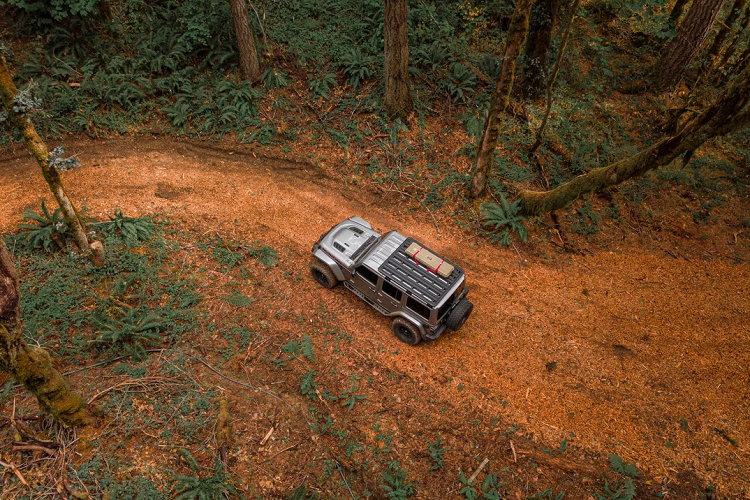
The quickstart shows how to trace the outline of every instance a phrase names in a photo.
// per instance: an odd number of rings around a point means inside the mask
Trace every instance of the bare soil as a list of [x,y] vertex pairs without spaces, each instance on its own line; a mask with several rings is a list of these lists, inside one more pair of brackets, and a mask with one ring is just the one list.
[[[548,487],[567,492],[566,498],[593,498],[607,476],[610,452],[639,467],[638,497],[649,498],[663,491],[671,498],[705,498],[713,488],[722,498],[749,498],[750,482],[750,234],[737,223],[750,212],[747,199],[731,201],[714,224],[697,225],[690,216],[691,202],[672,192],[650,202],[657,215],[649,220],[629,213],[619,225],[607,224],[589,240],[576,234],[563,222],[560,232],[533,228],[529,243],[503,249],[454,224],[449,212],[404,211],[400,195],[345,183],[336,164],[321,165],[281,158],[274,150],[174,140],[141,138],[132,140],[67,142],[66,146],[85,166],[64,175],[70,196],[92,216],[103,219],[119,207],[128,215],[166,213],[191,235],[217,234],[237,240],[262,242],[280,251],[280,267],[242,283],[244,293],[260,299],[246,319],[249,324],[266,323],[278,343],[309,333],[315,344],[321,383],[339,394],[354,373],[369,397],[350,412],[334,402],[329,408],[334,420],[362,442],[383,447],[372,427],[375,420],[394,432],[393,454],[420,486],[417,498],[459,498],[458,469],[470,475],[484,457],[491,459],[487,470],[500,471],[508,498],[525,498]],[[416,238],[465,268],[475,312],[461,330],[411,348],[399,342],[390,331],[390,322],[341,287],[328,292],[308,276],[309,248],[330,226],[351,215],[361,215],[380,231],[395,229]],[[255,343],[221,368],[233,376],[251,373],[283,397],[290,406],[242,390],[197,364],[194,370],[200,383],[220,385],[228,391],[235,429],[232,474],[244,475],[265,498],[281,497],[306,480],[327,497],[348,498],[347,485],[321,481],[323,456],[360,478],[349,485],[360,496],[366,488],[381,498],[379,465],[365,472],[346,456],[337,437],[311,435],[298,383],[305,366],[275,372],[259,359]],[[52,201],[42,177],[24,149],[19,146],[0,157],[0,232],[13,231],[23,207],[38,208],[41,197]],[[173,459],[173,451],[142,435],[136,436],[143,464]],[[71,376],[73,388],[90,397],[108,386],[94,370]],[[437,431],[446,439],[445,467],[430,472],[426,440],[433,441]],[[226,305],[208,295],[205,305],[218,319],[227,314]],[[331,343],[322,332],[333,328],[348,335],[351,341]],[[204,273],[205,283],[237,279],[220,273]],[[258,445],[272,424],[277,430],[264,446]],[[298,282],[284,279],[281,272],[302,274]],[[210,334],[195,344],[211,350]],[[188,266],[201,266],[198,257],[185,257]],[[34,407],[21,390],[18,404]],[[109,416],[103,416],[96,429],[105,429]]]

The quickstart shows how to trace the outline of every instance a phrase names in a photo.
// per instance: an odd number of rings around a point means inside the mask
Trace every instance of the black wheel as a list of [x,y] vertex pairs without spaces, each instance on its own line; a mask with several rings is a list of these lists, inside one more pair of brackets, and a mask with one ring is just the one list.
[[451,312],[446,322],[447,327],[452,330],[455,331],[461,328],[468,318],[472,311],[474,306],[468,299],[462,299]]
[[313,277],[320,285],[326,288],[332,288],[338,284],[338,280],[331,269],[325,264],[318,260],[314,260],[310,266],[310,270]]
[[418,328],[412,323],[402,318],[398,317],[393,320],[393,330],[398,339],[407,344],[412,345],[418,344],[421,340],[421,335]]

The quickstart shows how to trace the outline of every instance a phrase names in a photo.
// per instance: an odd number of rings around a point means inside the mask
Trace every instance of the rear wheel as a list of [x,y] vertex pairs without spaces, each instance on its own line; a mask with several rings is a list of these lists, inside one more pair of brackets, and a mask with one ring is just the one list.
[[461,328],[468,318],[472,311],[474,306],[470,301],[464,298],[459,302],[451,312],[446,322],[447,327],[454,331],[455,331]]
[[329,266],[318,260],[314,260],[310,266],[310,271],[314,279],[322,286],[326,288],[332,288],[338,284],[338,280]]
[[403,342],[410,345],[417,345],[421,340],[421,335],[418,328],[412,323],[402,318],[398,317],[393,320],[393,331],[397,338]]

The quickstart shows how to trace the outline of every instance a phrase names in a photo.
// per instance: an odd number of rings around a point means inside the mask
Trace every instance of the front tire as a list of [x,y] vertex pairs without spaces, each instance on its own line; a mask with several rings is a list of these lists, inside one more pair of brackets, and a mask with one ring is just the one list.
[[325,264],[318,260],[316,260],[310,264],[310,271],[314,279],[322,286],[329,289],[334,287],[338,284],[338,280],[331,269]]
[[402,318],[398,317],[393,320],[393,331],[397,338],[403,342],[410,345],[417,345],[421,340],[421,334],[418,328],[412,323]]
[[472,311],[474,306],[470,301],[464,298],[459,302],[451,312],[446,322],[447,327],[452,330],[455,331],[461,328],[468,318]]

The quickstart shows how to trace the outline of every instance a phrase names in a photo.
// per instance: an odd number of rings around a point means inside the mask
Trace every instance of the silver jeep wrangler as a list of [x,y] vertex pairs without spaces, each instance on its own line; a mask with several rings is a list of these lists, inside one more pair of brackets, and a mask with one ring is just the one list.
[[[472,311],[473,305],[466,297],[468,290],[465,285],[465,277],[462,269],[433,254],[421,244],[394,231],[389,232],[383,236],[373,230],[372,226],[362,218],[354,216],[340,223],[321,236],[312,249],[314,259],[310,267],[312,276],[322,287],[331,288],[343,281],[344,286],[384,315],[393,317],[393,331],[400,340],[413,346],[423,339],[435,340],[445,332],[446,328],[456,331],[464,324]],[[440,265],[435,269],[419,262],[415,255],[406,252],[410,247],[426,250],[431,258],[440,260],[451,273],[438,273]]]

